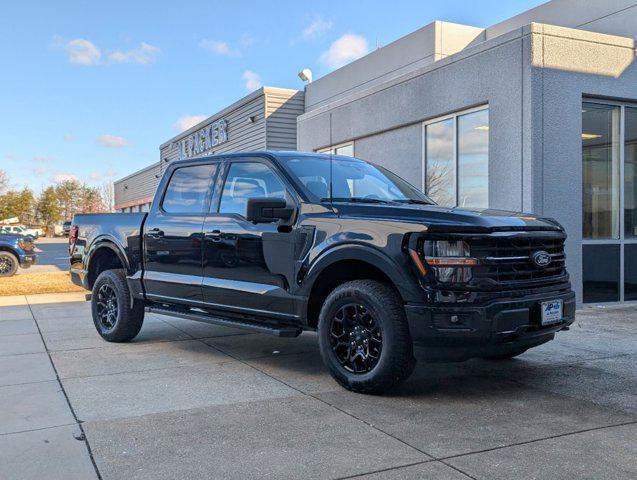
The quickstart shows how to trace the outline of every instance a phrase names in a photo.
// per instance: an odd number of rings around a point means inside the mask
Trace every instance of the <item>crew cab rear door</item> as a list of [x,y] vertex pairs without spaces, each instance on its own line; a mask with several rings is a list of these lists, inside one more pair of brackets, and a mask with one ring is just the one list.
[[212,189],[218,170],[218,161],[204,161],[182,166],[170,166],[162,183],[161,198],[156,199],[145,223],[143,235],[144,253],[144,283],[147,299],[152,300],[193,305],[200,305],[203,300],[202,291],[202,252],[203,224],[211,201]]

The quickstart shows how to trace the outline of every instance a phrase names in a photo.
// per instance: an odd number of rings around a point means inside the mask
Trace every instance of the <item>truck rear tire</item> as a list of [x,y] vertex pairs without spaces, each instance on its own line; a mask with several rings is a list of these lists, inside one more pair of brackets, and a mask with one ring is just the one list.
[[340,285],[327,297],[320,312],[318,330],[320,350],[324,362],[334,379],[346,389],[361,393],[376,394],[384,393],[403,382],[411,375],[416,363],[413,354],[413,347],[402,302],[398,294],[390,286],[374,280],[355,280]]
[[9,277],[13,276],[16,272],[19,265],[19,261],[17,257],[13,254],[9,252],[5,251],[0,251],[0,277]]
[[131,308],[131,298],[124,270],[119,269],[115,270],[106,270],[99,275],[94,284],[92,292],[91,303],[93,321],[98,332],[104,339],[110,342],[127,342],[136,337],[142,327],[144,319],[144,308],[141,302],[134,300]]

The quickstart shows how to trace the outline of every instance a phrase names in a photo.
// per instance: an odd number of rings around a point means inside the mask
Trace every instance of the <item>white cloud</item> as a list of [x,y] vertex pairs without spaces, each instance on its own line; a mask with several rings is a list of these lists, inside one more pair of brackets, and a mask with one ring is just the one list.
[[34,175],[36,176],[40,176],[53,173],[54,171],[53,169],[45,167],[36,167],[31,170]]
[[63,136],[63,140],[66,142],[71,142],[75,140],[75,136],[71,134],[66,134]]
[[247,48],[251,46],[255,43],[255,38],[248,34],[243,34],[240,39],[239,43],[243,48]]
[[18,161],[23,159],[23,156],[18,154],[6,154],[2,157],[5,159],[11,161]]
[[130,145],[130,142],[122,137],[117,136],[108,134],[102,135],[96,139],[96,144],[108,148],[120,148],[125,147]]
[[325,20],[322,16],[315,16],[311,23],[304,28],[302,35],[305,40],[311,40],[316,38],[326,33],[332,29],[333,23],[330,21]]
[[131,50],[126,52],[118,50],[110,53],[108,57],[110,61],[121,63],[136,63],[146,65],[153,63],[161,53],[161,49],[157,47],[144,42],[141,42],[140,46],[136,49]]
[[204,39],[199,42],[199,47],[212,52],[219,55],[230,57],[241,57],[241,52],[237,49],[233,49],[227,42],[223,41],[219,41],[207,39]]
[[258,89],[262,87],[262,81],[261,76],[251,70],[247,70],[243,73],[242,77],[245,81],[245,85],[247,90],[251,92]]
[[182,132],[190,128],[208,118],[204,115],[192,115],[190,116],[182,116],[175,122],[174,127],[178,130]]
[[52,163],[54,160],[54,158],[49,156],[34,156],[33,159],[34,162],[41,163]]
[[338,68],[356,59],[361,57],[369,52],[368,42],[363,36],[350,33],[343,35],[331,44],[330,48],[320,56],[319,60],[324,64],[332,68]]
[[78,179],[77,175],[66,173],[58,173],[54,175],[53,175],[51,179],[53,182],[57,183],[61,183],[67,181],[77,181]]
[[[99,64],[101,57],[101,51],[91,42],[85,39],[77,38],[64,43],[62,41],[62,46],[68,55],[69,62],[75,64],[86,66],[91,66]],[[55,45],[60,45],[61,40],[59,39],[55,40]]]

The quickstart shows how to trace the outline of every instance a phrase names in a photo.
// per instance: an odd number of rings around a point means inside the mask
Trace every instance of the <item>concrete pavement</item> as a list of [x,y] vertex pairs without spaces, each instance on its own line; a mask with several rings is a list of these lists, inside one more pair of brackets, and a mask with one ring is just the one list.
[[346,392],[333,382],[321,363],[314,333],[294,339],[282,339],[168,317],[149,315],[138,338],[130,344],[108,344],[96,334],[83,295],[64,294],[0,298],[0,479],[57,478],[152,479],[163,478],[392,478],[490,479],[499,478],[637,478],[637,309],[633,307],[582,310],[570,332],[562,332],[557,340],[505,362],[470,361],[463,364],[420,364],[407,384],[390,396],[365,396]]
[[26,273],[35,273],[48,272],[65,271],[69,270],[68,241],[68,237],[42,237],[36,240],[36,252],[38,255],[38,263],[27,269],[19,269],[17,274]]

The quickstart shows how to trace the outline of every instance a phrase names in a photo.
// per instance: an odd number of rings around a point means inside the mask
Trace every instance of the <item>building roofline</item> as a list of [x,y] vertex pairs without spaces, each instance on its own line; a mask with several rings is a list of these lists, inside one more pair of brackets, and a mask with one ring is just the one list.
[[118,184],[127,180],[134,176],[155,168],[158,168],[159,164],[157,161],[156,161],[151,164],[150,165],[132,173],[120,179],[114,181],[113,184]]
[[273,93],[288,93],[292,94],[302,92],[301,90],[283,88],[277,87],[263,86],[238,100],[216,113],[212,115],[181,133],[165,142],[160,145],[160,150],[165,147],[188,136],[202,128],[205,125],[212,122],[213,120],[226,114],[261,96]]

